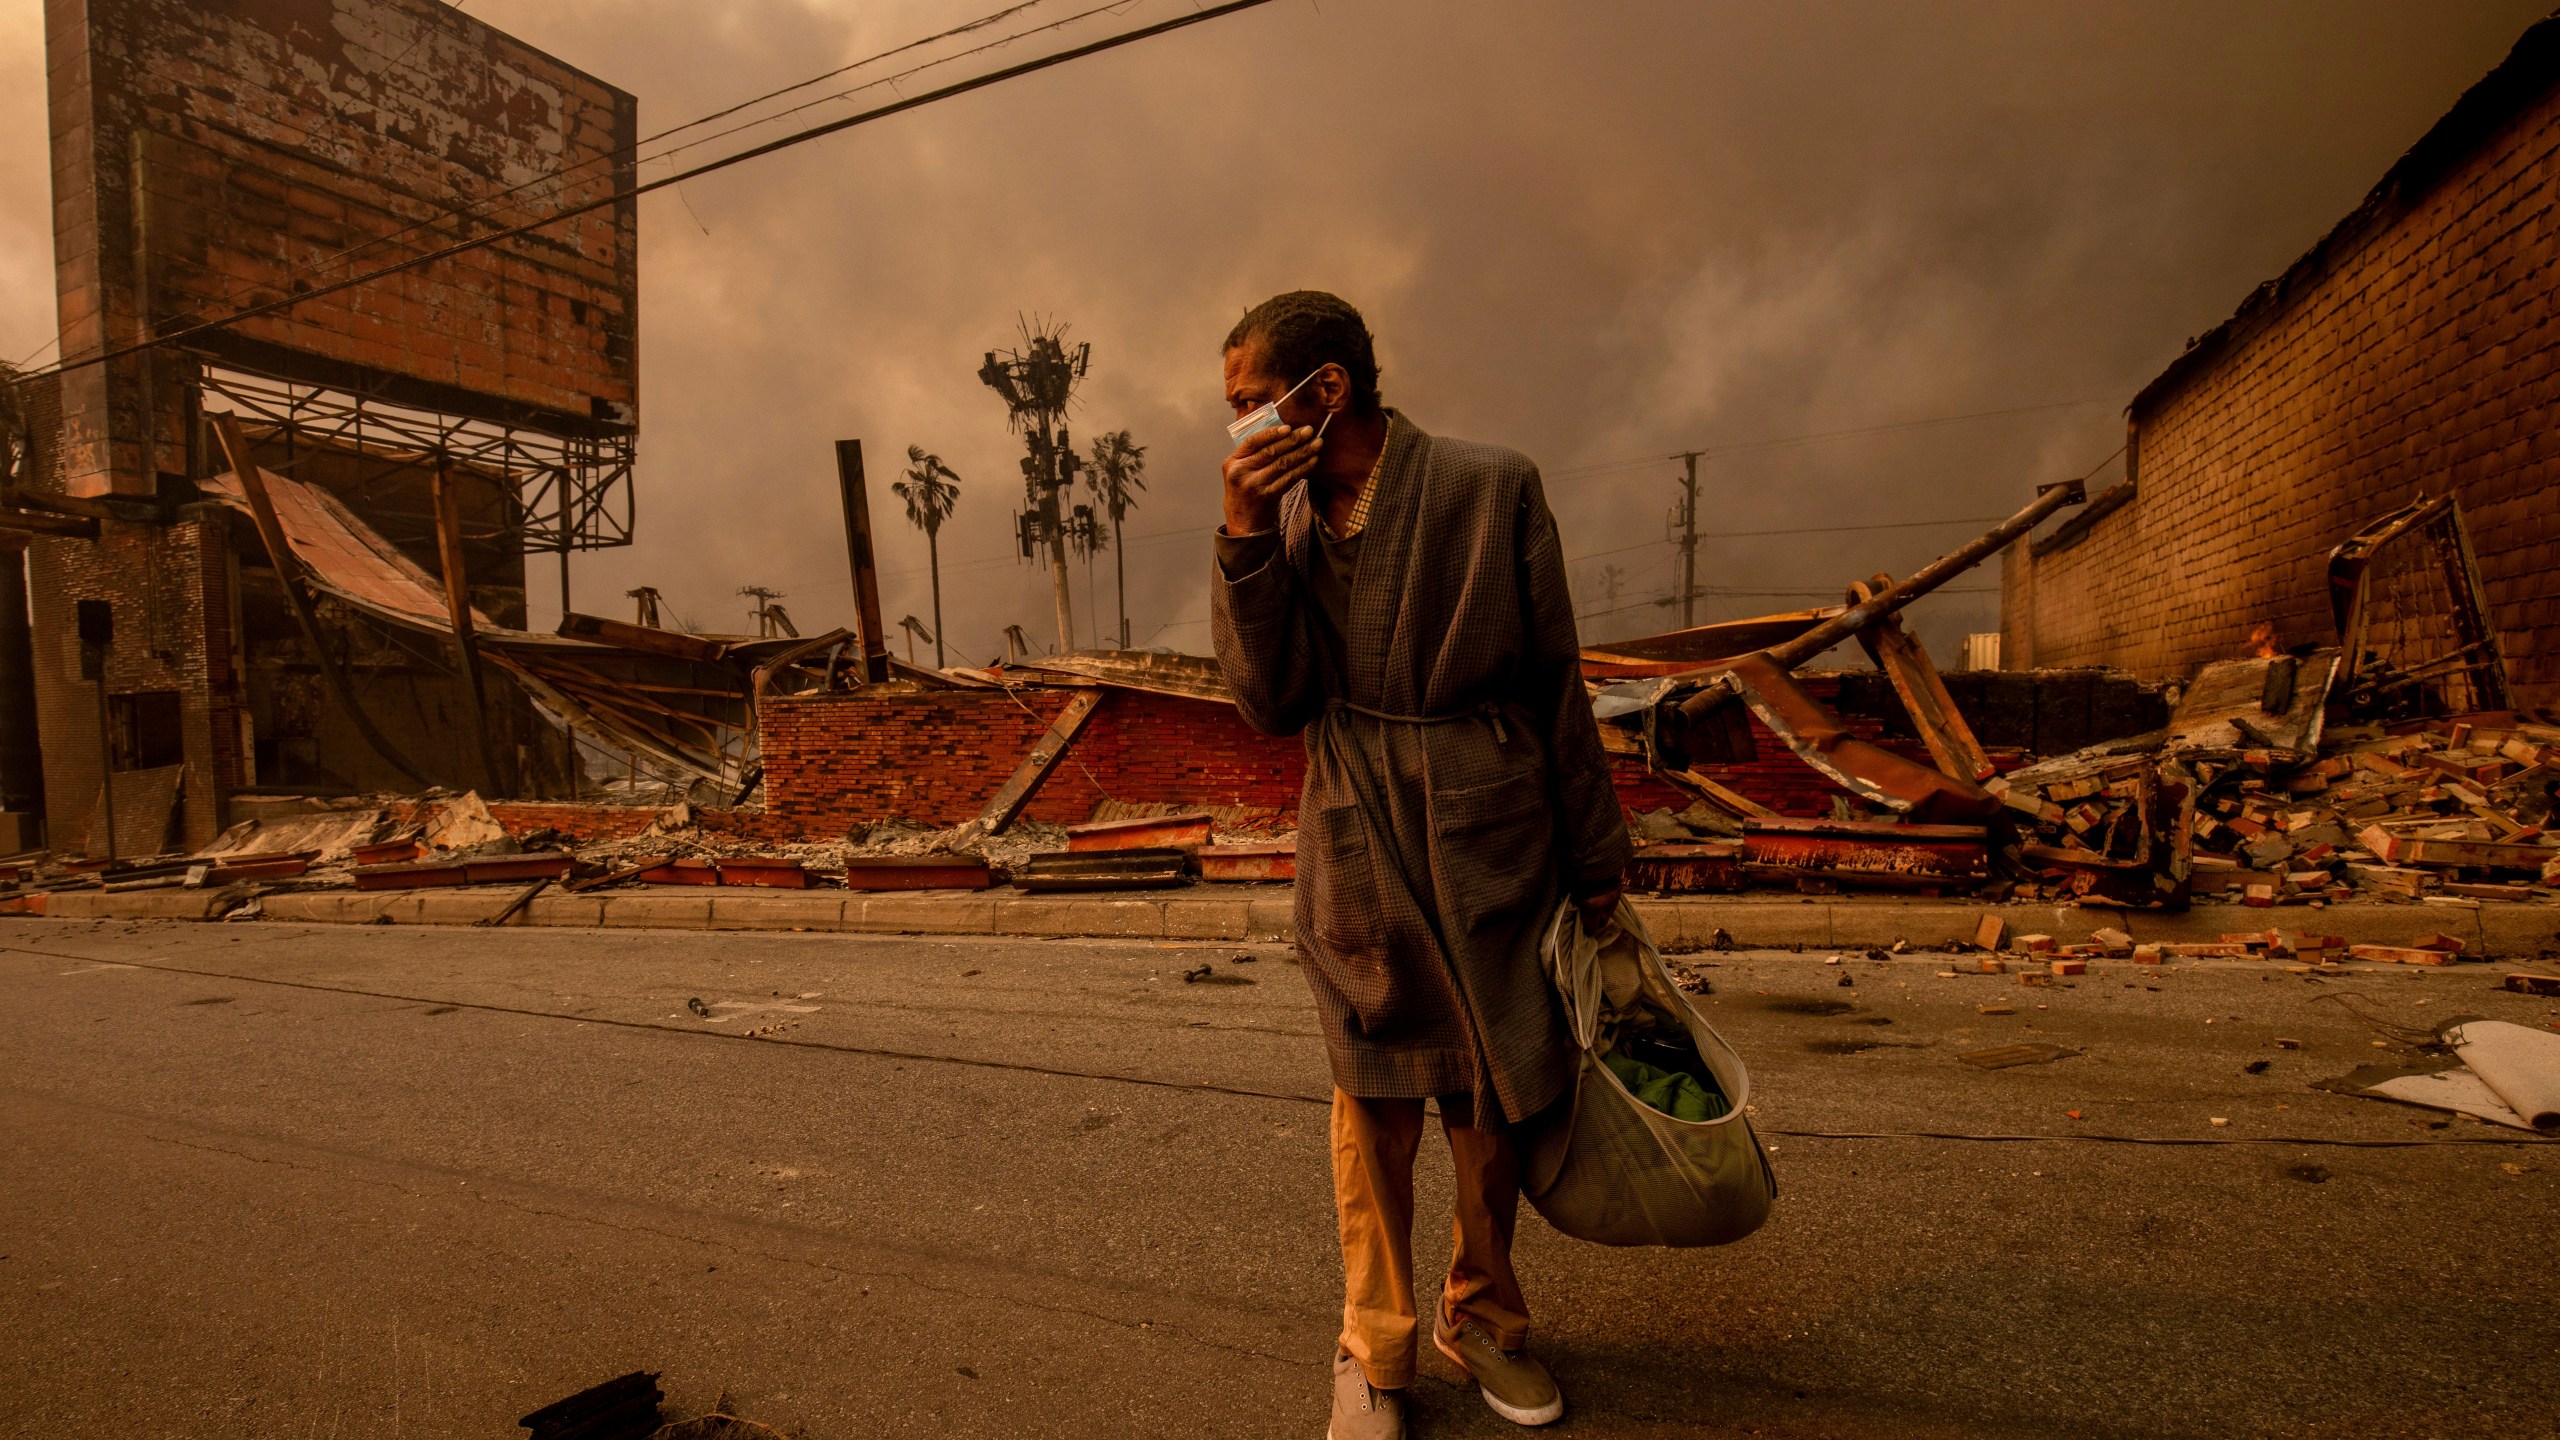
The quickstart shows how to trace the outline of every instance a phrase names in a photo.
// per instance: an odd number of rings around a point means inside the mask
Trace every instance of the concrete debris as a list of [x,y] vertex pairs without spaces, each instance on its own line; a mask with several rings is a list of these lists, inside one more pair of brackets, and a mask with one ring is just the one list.
[[507,833],[491,815],[485,803],[475,790],[443,803],[427,822],[423,839],[432,849],[448,852],[479,852],[492,846],[513,844]]

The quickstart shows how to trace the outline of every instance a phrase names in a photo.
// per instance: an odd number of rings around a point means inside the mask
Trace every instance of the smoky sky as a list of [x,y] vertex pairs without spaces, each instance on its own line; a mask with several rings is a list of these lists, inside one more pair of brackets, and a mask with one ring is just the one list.
[[[2181,349],[2316,240],[2539,14],[2537,3],[1674,3],[1670,0],[1289,0],[833,137],[642,201],[638,543],[574,559],[576,607],[624,616],[623,591],[648,583],[697,628],[746,629],[742,584],[779,589],[804,634],[852,617],[830,442],[859,436],[869,455],[889,617],[930,614],[923,543],[886,490],[911,443],[940,454],[964,479],[959,509],[942,534],[944,608],[955,662],[1000,654],[1005,624],[1053,639],[1046,571],[1014,558],[1021,443],[974,372],[1026,316],[1063,322],[1093,357],[1071,424],[1082,438],[1126,426],[1148,450],[1148,491],[1127,529],[1128,606],[1137,643],[1205,651],[1207,550],[1224,442],[1217,345],[1242,308],[1284,288],[1328,288],[1362,306],[1378,336],[1386,397],[1427,430],[1517,446],[1543,465],[1589,639],[1670,628],[1672,451],[1702,449],[1702,620],[1830,602],[1851,579],[1910,570],[1987,525],[1846,529],[2008,514],[2042,481],[2116,473],[2125,401]],[[993,10],[992,0],[477,0],[468,12],[639,95],[644,133]],[[21,0],[0,21],[0,179],[22,203],[0,208],[0,350],[25,356],[53,331],[39,5]],[[1965,632],[1997,628],[1995,565],[1916,607],[1911,620],[1944,664]],[[1075,571],[1080,640],[1113,627],[1112,556]],[[535,563],[535,621],[557,614],[551,563]],[[1174,14],[1172,0],[1142,0],[1110,26]]]

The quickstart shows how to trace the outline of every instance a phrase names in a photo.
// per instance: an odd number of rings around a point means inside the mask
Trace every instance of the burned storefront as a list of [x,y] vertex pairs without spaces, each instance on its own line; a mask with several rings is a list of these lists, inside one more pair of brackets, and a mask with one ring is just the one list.
[[[637,403],[635,211],[627,200],[506,242],[260,315],[256,308],[620,186],[637,121],[632,97],[447,6],[419,0],[337,0],[323,5],[96,0],[48,6],[61,367],[18,387],[25,437],[0,525],[25,556],[33,614],[24,681],[42,738],[42,819],[54,848],[141,854],[203,843],[261,793],[328,794],[445,785],[508,794],[567,794],[576,768],[568,736],[504,654],[474,655],[469,631],[522,632],[528,568],[630,540]],[[424,603],[426,626],[396,623]]]

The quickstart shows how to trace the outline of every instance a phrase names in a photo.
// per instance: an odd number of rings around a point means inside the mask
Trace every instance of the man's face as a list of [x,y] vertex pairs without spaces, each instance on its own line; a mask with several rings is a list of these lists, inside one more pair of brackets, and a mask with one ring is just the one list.
[[[1265,345],[1257,337],[1225,351],[1223,362],[1225,395],[1233,414],[1238,417],[1280,397],[1305,376],[1276,376],[1267,364]],[[1284,423],[1292,427],[1318,425],[1324,418],[1325,404],[1319,397],[1330,389],[1328,376],[1320,374],[1314,382],[1304,386],[1282,403],[1278,412]]]

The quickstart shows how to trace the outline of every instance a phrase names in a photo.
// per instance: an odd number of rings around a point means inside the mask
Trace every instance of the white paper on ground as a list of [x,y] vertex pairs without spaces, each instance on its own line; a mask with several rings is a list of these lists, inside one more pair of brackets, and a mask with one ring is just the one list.
[[2525,1130],[2534,1129],[2469,1069],[2458,1066],[2438,1073],[2401,1076],[2363,1087],[2364,1093],[2428,1107],[2470,1115],[2489,1122]]
[[2560,1034],[2502,1021],[2476,1020],[2448,1028],[2444,1036],[2471,1072],[2531,1129],[2560,1129]]

